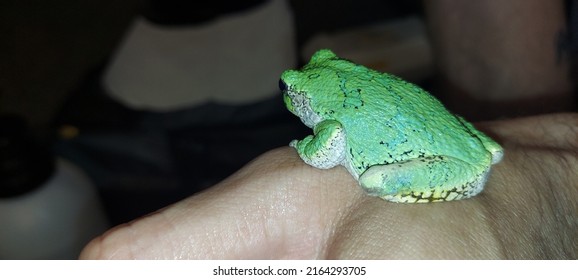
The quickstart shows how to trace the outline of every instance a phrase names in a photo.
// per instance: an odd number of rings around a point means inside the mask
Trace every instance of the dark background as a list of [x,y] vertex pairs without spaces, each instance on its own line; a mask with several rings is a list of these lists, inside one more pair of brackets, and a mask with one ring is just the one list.
[[[96,183],[112,225],[125,222],[181,199],[219,181],[259,154],[282,145],[306,132],[300,123],[281,108],[281,101],[271,101],[271,112],[263,112],[270,117],[251,116],[252,107],[232,108],[201,106],[195,112],[222,110],[238,121],[186,125],[189,114],[177,112],[162,115],[126,108],[103,95],[98,83],[98,77],[135,15],[143,13],[166,20],[171,18],[170,10],[141,1],[86,0],[82,1],[62,0],[45,1],[39,0],[5,0],[0,3],[0,115],[15,114],[27,120],[34,139],[42,143],[48,143],[56,155],[67,158],[81,166]],[[419,1],[345,0],[341,1],[319,0],[290,0],[294,12],[297,41],[299,47],[315,34],[420,13]],[[201,24],[209,22],[222,11],[228,10],[230,1],[221,1],[223,6],[219,7],[219,1],[205,1],[212,4],[212,9],[202,10],[203,1],[189,1],[188,5],[197,12],[189,24]],[[159,156],[146,159],[138,156],[139,150],[151,148],[156,147],[149,155]],[[186,124],[168,128],[162,124],[168,120]],[[183,24],[177,21],[170,24]]]

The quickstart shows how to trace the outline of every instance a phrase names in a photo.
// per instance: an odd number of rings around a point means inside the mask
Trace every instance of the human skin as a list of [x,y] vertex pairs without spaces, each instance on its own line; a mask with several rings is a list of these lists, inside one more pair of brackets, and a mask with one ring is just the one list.
[[518,0],[502,1],[498,0],[476,1],[441,0],[439,1],[423,1],[435,59],[437,64],[440,81],[445,81],[439,92],[444,95],[444,103],[454,111],[471,120],[484,120],[500,117],[507,117],[564,111],[575,109],[574,81],[569,74],[572,57],[565,35],[567,33],[564,0]]
[[295,151],[287,146],[265,153],[225,180],[208,190],[129,223],[116,227],[89,243],[82,252],[80,259],[497,259],[576,259],[578,253],[578,114],[555,114],[478,124],[478,128],[492,136],[505,148],[504,161],[494,166],[484,192],[474,198],[458,201],[423,204],[398,204],[367,196],[343,167],[326,170],[315,169],[302,162]]

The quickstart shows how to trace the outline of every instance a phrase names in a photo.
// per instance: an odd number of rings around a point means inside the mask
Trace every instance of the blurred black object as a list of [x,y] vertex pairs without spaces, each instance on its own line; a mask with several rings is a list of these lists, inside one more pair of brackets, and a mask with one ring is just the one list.
[[33,190],[42,185],[54,172],[55,159],[49,143],[45,143],[32,135],[24,118],[20,116],[10,114],[0,115],[0,199],[17,196]]
[[151,0],[146,2],[142,15],[152,22],[159,25],[187,25],[204,23],[220,16],[231,13],[238,12],[249,9],[267,1],[265,0],[246,0],[240,1],[218,0],[192,1],[190,0]]

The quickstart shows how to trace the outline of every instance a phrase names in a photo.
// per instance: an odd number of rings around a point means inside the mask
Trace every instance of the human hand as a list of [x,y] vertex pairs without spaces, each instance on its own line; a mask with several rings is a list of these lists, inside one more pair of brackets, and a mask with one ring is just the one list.
[[578,254],[578,152],[578,115],[570,114],[541,116],[489,123],[479,127],[500,142],[506,151],[502,162],[494,166],[484,192],[471,199],[441,203],[419,204],[396,204],[366,195],[343,167],[320,171],[303,163],[292,148],[276,149],[261,156],[224,181],[205,191],[132,222],[115,228],[90,243],[81,254],[81,258],[126,259],[345,259],[484,258],[576,258]]

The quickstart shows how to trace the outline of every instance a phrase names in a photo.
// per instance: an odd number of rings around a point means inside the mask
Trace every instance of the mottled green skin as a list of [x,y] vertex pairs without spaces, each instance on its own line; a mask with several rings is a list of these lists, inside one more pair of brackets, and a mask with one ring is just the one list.
[[280,83],[287,108],[315,131],[315,135],[291,143],[304,161],[318,168],[329,168],[339,165],[344,165],[368,193],[396,202],[426,202],[461,199],[477,195],[483,188],[490,166],[501,159],[502,147],[461,118],[452,114],[435,98],[419,87],[392,75],[378,72],[337,57],[330,50],[321,50],[314,55],[309,63],[300,70],[287,70],[282,75]]

